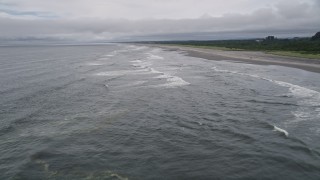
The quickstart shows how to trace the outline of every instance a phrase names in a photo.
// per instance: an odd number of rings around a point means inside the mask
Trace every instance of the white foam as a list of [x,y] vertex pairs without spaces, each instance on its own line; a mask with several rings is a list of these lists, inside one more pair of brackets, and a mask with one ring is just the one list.
[[109,57],[103,56],[105,57],[101,57],[96,60],[101,61],[109,60]]
[[114,52],[118,53],[121,52],[119,53],[128,52],[128,50],[127,50],[118,50]]
[[153,78],[162,79],[168,79],[172,77],[174,76],[172,76],[167,74],[163,74],[155,77]]
[[149,67],[153,65],[151,62],[149,62],[138,60],[134,60],[129,62],[135,63],[131,65],[133,66],[136,67],[138,67],[144,69],[148,69],[151,73],[158,74],[163,74],[163,72],[158,71],[153,68]]
[[[317,107],[320,106],[320,92],[304,87],[286,82],[274,80],[250,74],[242,73],[235,71],[221,70],[215,67],[211,68],[217,72],[228,73],[251,77],[267,81],[289,89],[289,93],[291,93],[286,96],[291,97],[292,94],[292,96],[298,99],[298,105],[303,106],[298,108],[297,109],[297,110],[291,113],[297,118],[294,120],[290,122],[297,122],[307,120],[312,117],[314,110],[314,109],[310,107]],[[320,117],[320,113],[315,116]],[[309,107],[311,108],[309,109],[305,107]]]
[[130,86],[135,86],[144,84],[148,81],[138,81],[128,84]]
[[[280,81],[269,80],[273,82],[274,82],[279,85],[284,87],[288,87],[291,93],[299,97],[305,98],[314,97],[320,100],[320,93],[314,90],[313,90],[303,87],[289,83]],[[318,101],[316,104],[312,104],[315,105],[320,105]]]
[[158,71],[153,68],[150,68],[150,72],[154,73],[155,74],[165,74],[162,72]]
[[153,65],[152,64],[151,62],[150,62],[144,62],[137,64],[142,68],[148,68]]
[[131,66],[135,67],[142,68],[142,66],[138,64],[134,64]]
[[176,76],[174,76],[172,77],[167,79],[168,82],[171,82],[166,85],[170,86],[180,86],[187,85],[191,84],[185,81],[181,78]]
[[[191,84],[185,81],[181,78],[177,76],[170,75],[163,72],[157,70],[153,68],[151,68],[152,64],[153,63],[145,61],[137,60],[132,60],[134,61],[130,61],[134,67],[138,67],[143,69],[143,71],[148,70],[149,73],[154,74],[162,74],[153,78],[164,79],[166,79],[167,83],[153,86],[154,87],[174,87],[187,85]],[[150,53],[145,53],[148,55],[148,59],[163,59],[163,57],[155,55]]]
[[103,72],[97,73],[94,75],[101,76],[118,76],[127,75],[142,74],[150,74],[150,71],[142,70],[121,70],[117,71],[113,71]]
[[100,66],[104,64],[101,63],[87,63],[88,66]]
[[274,131],[277,131],[283,133],[287,138],[289,134],[287,131],[276,126],[274,126]]
[[155,77],[153,78],[160,79],[164,79],[168,82],[164,84],[157,85],[154,87],[175,87],[188,85],[191,84],[187,82],[181,78],[180,77],[171,75],[157,70],[153,68],[149,68],[150,72],[156,74],[162,74]]
[[312,96],[313,101],[308,101],[308,104],[314,106],[319,106],[320,104],[320,92],[313,90],[297,85],[286,82],[274,80],[258,76],[259,75],[254,75],[250,74],[242,73],[236,71],[220,70],[215,67],[211,68],[218,72],[221,72],[235,74],[252,77],[255,78],[268,81],[274,83],[283,87],[285,87],[289,88],[289,90],[295,97],[306,98],[311,98]]
[[181,78],[177,76],[167,75],[169,74],[162,74],[164,75],[160,75],[154,78],[162,79],[166,79],[167,83],[158,85],[155,87],[175,87],[189,85],[191,84],[185,81]]
[[215,67],[213,67],[211,68],[217,72],[227,73],[240,75],[247,76],[260,79],[267,80],[269,80],[264,78],[263,78],[257,75],[248,74],[244,73],[241,73],[237,71],[223,70],[219,69]]
[[140,60],[134,60],[129,62],[136,63],[142,63],[142,61]]
[[298,122],[306,120],[309,118],[310,118],[310,113],[309,113],[305,111],[299,111],[301,110],[297,111],[295,111],[291,113],[295,116],[295,120],[291,121],[294,122]]
[[132,49],[133,47],[132,51],[136,51],[146,49],[148,47],[144,46],[134,48],[136,46],[132,47]]
[[147,68],[148,68],[153,65],[151,64],[153,63],[144,61],[138,60],[134,60],[136,61],[130,61],[134,63],[133,65],[132,63],[132,66],[144,69]]
[[139,86],[144,84],[148,82],[146,81],[137,81],[123,85],[117,87],[120,88],[126,88],[134,86]]
[[161,56],[150,53],[145,53],[148,55],[148,59],[151,59],[158,60],[165,59]]

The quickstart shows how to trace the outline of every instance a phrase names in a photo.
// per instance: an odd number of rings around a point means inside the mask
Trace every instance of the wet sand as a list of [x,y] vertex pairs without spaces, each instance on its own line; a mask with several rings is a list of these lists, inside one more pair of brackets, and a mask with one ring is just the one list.
[[165,45],[153,45],[151,46],[162,48],[166,50],[173,51],[181,51],[182,53],[186,53],[186,55],[194,57],[202,58],[210,60],[223,60],[232,61],[240,63],[245,63],[265,65],[276,65],[296,68],[301,69],[312,72],[320,73],[320,59],[310,59],[302,58],[290,57],[275,55],[257,51],[229,51],[213,49],[198,48],[181,46]]

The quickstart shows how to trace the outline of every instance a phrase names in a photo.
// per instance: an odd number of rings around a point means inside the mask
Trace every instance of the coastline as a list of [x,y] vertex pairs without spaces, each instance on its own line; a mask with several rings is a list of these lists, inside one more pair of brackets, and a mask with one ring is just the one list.
[[276,65],[296,68],[316,73],[320,73],[320,59],[310,59],[294,57],[276,55],[263,52],[259,51],[239,51],[212,49],[200,48],[183,46],[175,45],[157,45],[153,44],[153,45],[148,44],[147,46],[158,47],[170,51],[178,51],[185,52],[187,56],[195,57],[204,59],[221,61],[222,60],[233,61],[239,63],[244,63],[264,65]]

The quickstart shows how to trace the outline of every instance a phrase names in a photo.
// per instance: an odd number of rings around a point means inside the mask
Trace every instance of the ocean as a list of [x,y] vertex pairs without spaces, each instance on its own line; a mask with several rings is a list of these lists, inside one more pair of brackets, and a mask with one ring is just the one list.
[[108,44],[104,45],[58,46],[0,47],[0,179],[69,179],[138,179],[265,179],[320,180],[320,74],[288,67],[247,64],[223,59],[216,61],[187,56],[185,52],[164,50],[159,48],[126,44]]

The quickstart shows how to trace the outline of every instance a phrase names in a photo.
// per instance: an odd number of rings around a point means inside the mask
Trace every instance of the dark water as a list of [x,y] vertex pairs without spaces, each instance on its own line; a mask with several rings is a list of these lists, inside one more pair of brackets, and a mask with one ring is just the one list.
[[125,45],[97,46],[15,47],[0,47],[0,54],[0,179],[186,179],[320,179],[320,75],[296,69],[276,66],[262,66],[223,61],[213,61],[184,56],[183,53],[165,51],[154,48]]

